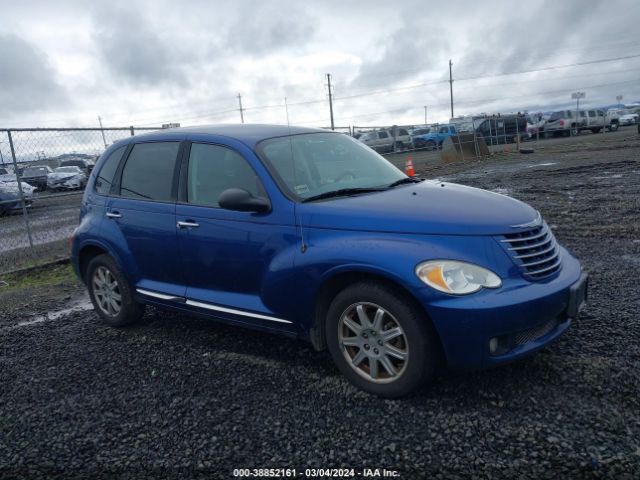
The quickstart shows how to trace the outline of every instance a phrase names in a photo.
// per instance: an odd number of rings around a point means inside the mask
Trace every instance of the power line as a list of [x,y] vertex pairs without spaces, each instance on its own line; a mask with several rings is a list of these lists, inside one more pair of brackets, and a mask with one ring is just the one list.
[[538,72],[571,67],[595,64],[640,57],[640,54],[633,54],[635,55],[630,55],[612,58],[595,60],[583,62],[579,62],[568,64],[551,66],[534,69],[517,71],[486,75],[462,78],[456,79],[459,81],[464,81],[488,78],[492,78],[502,76],[522,74]]

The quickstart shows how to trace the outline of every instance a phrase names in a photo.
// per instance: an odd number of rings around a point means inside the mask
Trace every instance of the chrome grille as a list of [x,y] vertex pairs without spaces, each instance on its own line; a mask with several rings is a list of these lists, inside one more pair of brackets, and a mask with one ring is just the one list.
[[560,269],[561,263],[560,254],[557,243],[550,229],[547,224],[543,222],[540,226],[525,230],[520,232],[505,234],[500,241],[504,245],[508,252],[520,269],[525,277],[535,280],[542,279],[555,273]]
[[520,332],[514,336],[515,344],[519,346],[538,339],[546,335],[552,331],[556,327],[558,323],[556,319],[553,319],[543,324],[533,328]]

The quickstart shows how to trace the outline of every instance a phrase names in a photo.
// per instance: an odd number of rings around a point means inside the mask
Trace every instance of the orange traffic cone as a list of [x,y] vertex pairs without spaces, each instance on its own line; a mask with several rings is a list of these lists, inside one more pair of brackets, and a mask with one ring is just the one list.
[[407,158],[407,160],[405,168],[405,173],[410,177],[414,177],[415,173],[414,167],[412,161],[412,157],[410,154]]

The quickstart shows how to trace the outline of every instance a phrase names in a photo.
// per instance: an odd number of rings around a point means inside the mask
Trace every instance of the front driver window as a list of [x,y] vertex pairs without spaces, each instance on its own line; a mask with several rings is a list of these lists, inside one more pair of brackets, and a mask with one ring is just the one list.
[[194,143],[191,147],[188,166],[188,202],[206,206],[219,207],[218,200],[222,192],[230,188],[239,188],[247,191],[254,196],[266,196],[257,175],[245,158],[233,150],[222,146]]

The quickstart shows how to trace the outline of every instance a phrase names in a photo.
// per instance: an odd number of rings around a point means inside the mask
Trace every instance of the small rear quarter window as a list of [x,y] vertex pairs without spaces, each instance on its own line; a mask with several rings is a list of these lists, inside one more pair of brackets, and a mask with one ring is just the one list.
[[96,177],[95,186],[95,191],[101,195],[108,195],[110,191],[114,176],[123,154],[127,146],[125,145],[113,151],[104,161]]

